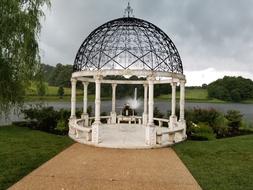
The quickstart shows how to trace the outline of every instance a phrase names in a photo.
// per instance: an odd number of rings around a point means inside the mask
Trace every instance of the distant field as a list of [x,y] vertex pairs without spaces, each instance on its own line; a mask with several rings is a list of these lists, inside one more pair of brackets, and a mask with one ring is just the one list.
[[[27,91],[27,95],[25,99],[27,101],[34,101],[38,100],[51,101],[70,101],[71,92],[71,88],[64,88],[64,96],[61,100],[57,94],[58,90],[58,87],[52,86],[48,86],[48,84],[46,84],[46,95],[42,97],[38,96],[37,95],[36,89],[35,85],[32,85]],[[185,93],[186,92],[185,96],[187,101],[196,102],[200,102],[219,103],[226,103],[226,101],[224,101],[216,99],[209,99],[207,89],[195,88],[188,88],[186,87]],[[171,94],[167,94],[156,97],[157,100],[166,100],[171,99]],[[77,101],[81,101],[82,99],[82,95],[83,93],[81,89],[77,89]],[[253,100],[247,100],[240,103],[252,104]],[[91,101],[95,99],[94,95],[89,95],[88,98]],[[177,91],[177,99],[179,99],[180,95],[180,91]],[[104,100],[108,100],[112,98],[110,97],[101,98]]]
[[[195,88],[193,89],[186,88],[185,93],[185,98],[189,100],[208,100],[208,94],[206,89]],[[171,98],[171,94],[165,94],[167,95],[162,95],[157,98],[159,99],[167,99]],[[180,92],[177,92],[177,98],[181,97],[180,96]]]
[[[187,101],[194,102],[200,102],[217,103],[232,103],[230,102],[229,102],[213,98],[211,100],[208,96],[208,94],[207,89],[197,88],[186,88],[185,91],[185,98]],[[165,94],[167,95],[162,95],[156,98],[156,99],[161,100],[167,99],[171,99],[171,94]],[[249,99],[241,102],[239,103],[251,104],[253,103],[253,99]],[[180,97],[180,93],[178,90],[176,96],[178,100]]]
[[[61,102],[69,102],[71,101],[71,97],[70,94],[68,95],[63,96],[63,98],[58,97],[60,96],[54,95],[40,96],[30,95],[32,96],[27,96],[25,97],[25,101],[43,101],[56,102],[54,101]],[[83,101],[83,97],[82,94],[80,94],[76,96],[76,100],[79,102],[82,102]],[[89,101],[93,101],[95,100],[95,96],[93,95],[88,95],[88,99]],[[111,97],[103,97],[100,99],[105,100],[111,100]]]
[[[58,89],[59,87],[54,86],[50,86],[46,83],[45,82],[46,88],[46,96],[57,96]],[[32,84],[30,88],[28,90],[27,88],[26,94],[27,92],[27,96],[36,96],[37,94],[37,92],[35,84]],[[64,86],[64,95],[66,96],[70,96],[71,94],[71,88],[65,88]],[[82,90],[78,89],[77,90],[77,95],[81,95],[82,94]]]

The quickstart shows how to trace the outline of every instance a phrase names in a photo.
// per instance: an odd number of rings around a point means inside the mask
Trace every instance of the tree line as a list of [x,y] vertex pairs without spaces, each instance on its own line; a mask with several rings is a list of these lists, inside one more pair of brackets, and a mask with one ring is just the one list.
[[220,79],[217,80],[211,83],[207,86],[208,94],[209,98],[214,98],[226,101],[240,102],[241,101],[251,99],[253,98],[253,81],[249,79],[246,79],[240,76],[239,77],[235,77],[225,76],[224,78]]
[[[225,76],[224,78],[216,80],[208,85],[205,84],[197,88],[207,89],[209,98],[214,98],[226,101],[240,102],[241,101],[253,98],[253,81],[242,77],[233,77]],[[61,88],[61,92],[63,87],[71,87],[70,79],[73,71],[73,65],[63,65],[59,63],[55,66],[42,64],[42,78],[51,86],[55,86]],[[126,84],[123,85],[119,84],[117,86],[117,92],[116,94],[117,98],[120,98],[128,96],[133,96],[135,87],[137,89],[137,93],[138,97],[143,97],[143,92],[144,90],[143,85],[134,84],[136,85]],[[155,84],[154,87],[154,95],[155,97],[159,96],[163,94],[171,94],[171,88],[169,84]],[[112,91],[111,84],[101,84],[101,97],[111,97]],[[118,80],[147,80],[144,78],[139,78],[136,76],[132,76],[128,79],[123,76],[106,76],[105,79]],[[95,94],[95,84],[90,82],[88,89],[88,94]],[[83,89],[81,82],[77,82],[77,89]],[[177,87],[178,92],[180,87]],[[190,88],[195,88],[193,87],[187,87]]]
[[[73,71],[73,66],[71,65],[63,65],[59,62],[56,66],[46,65],[47,64],[42,64],[42,73],[44,81],[48,83],[51,86],[56,86],[60,88],[65,87],[71,87],[70,79]],[[135,84],[136,85],[124,84],[125,85],[118,84],[116,89],[117,91],[116,95],[118,99],[119,98],[129,96],[133,96],[134,92],[134,89],[137,88],[137,93],[138,97],[143,96],[144,89],[143,85],[139,85]],[[171,93],[171,88],[169,84],[158,84],[154,86],[154,97],[159,96],[162,94],[166,94]],[[112,89],[111,84],[102,84],[101,87],[101,96],[103,97],[107,97],[111,96],[112,92]],[[137,76],[133,76],[128,79],[123,76],[106,76],[105,79],[116,80],[147,80],[144,78],[138,78]],[[88,94],[95,94],[95,85],[94,83],[90,83],[88,87]],[[77,84],[77,88],[82,89],[83,87],[80,81]]]

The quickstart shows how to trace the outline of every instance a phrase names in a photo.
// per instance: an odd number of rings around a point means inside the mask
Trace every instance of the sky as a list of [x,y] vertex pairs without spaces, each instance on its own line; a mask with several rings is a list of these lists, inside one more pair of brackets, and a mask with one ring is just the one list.
[[[253,0],[182,0],[178,1],[174,0],[130,0],[131,7],[134,9],[134,16],[148,21],[154,24],[160,28],[169,36],[176,46],[183,62],[184,73],[186,76],[188,86],[199,86],[205,83],[207,84],[226,75],[233,76],[244,76],[242,77],[253,79],[253,7]],[[123,16],[128,0],[52,0],[52,5],[50,9],[45,9],[45,18],[42,19],[42,28],[39,42],[41,58],[44,64],[55,65],[58,63],[67,64],[73,64],[77,52],[80,46],[85,39],[93,30],[106,22]]]

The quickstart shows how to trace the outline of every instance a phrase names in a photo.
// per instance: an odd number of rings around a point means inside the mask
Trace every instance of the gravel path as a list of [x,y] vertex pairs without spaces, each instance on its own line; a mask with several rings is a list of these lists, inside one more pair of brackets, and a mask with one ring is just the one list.
[[14,190],[51,190],[72,190],[76,189],[87,190],[95,190],[99,189],[114,190],[166,190],[194,190],[201,189],[200,187],[188,170],[176,154],[171,148],[167,148],[143,150],[135,150],[115,149],[97,148],[76,143],[50,160],[15,184],[9,189]]

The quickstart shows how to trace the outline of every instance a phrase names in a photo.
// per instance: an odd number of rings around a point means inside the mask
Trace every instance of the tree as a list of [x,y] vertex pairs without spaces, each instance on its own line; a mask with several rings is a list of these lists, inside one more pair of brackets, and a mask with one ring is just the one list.
[[25,93],[25,90],[29,83],[35,76],[40,67],[40,62],[38,42],[38,36],[41,27],[40,23],[40,19],[43,15],[42,7],[45,5],[50,6],[50,0],[2,0],[0,4],[0,11],[1,15],[0,24],[0,113],[7,111],[10,107],[23,101]]
[[208,85],[205,83],[203,85],[202,83],[202,88],[205,89],[206,89]]
[[46,87],[44,82],[43,81],[39,81],[39,83],[38,81],[36,85],[37,91],[38,96],[44,96],[46,93]]
[[241,100],[241,95],[239,89],[233,89],[231,92],[231,99],[235,102],[240,102]]
[[58,89],[58,94],[60,97],[61,99],[63,97],[64,93],[64,89],[61,85]]
[[223,79],[219,79],[215,81],[208,85],[207,89],[208,91],[208,96],[211,98],[215,98],[227,101],[231,101],[240,102],[241,100],[245,100],[253,98],[253,81],[249,79],[246,79],[242,77],[230,77],[226,76]]

